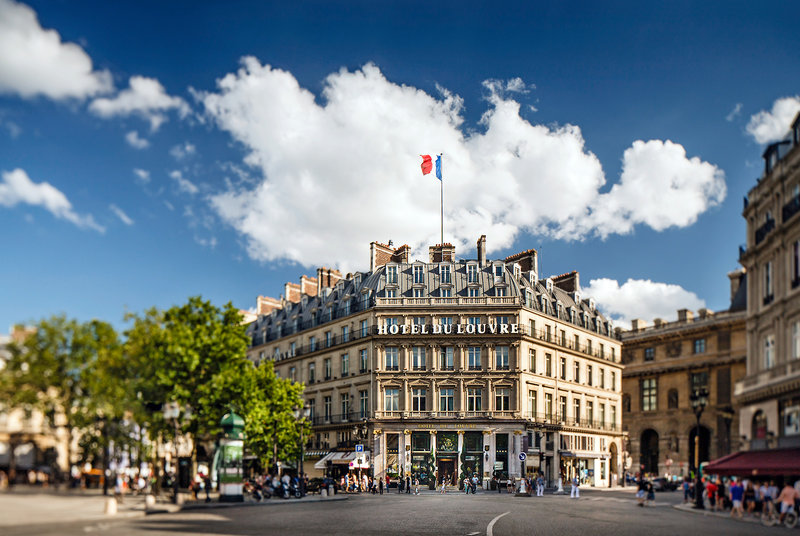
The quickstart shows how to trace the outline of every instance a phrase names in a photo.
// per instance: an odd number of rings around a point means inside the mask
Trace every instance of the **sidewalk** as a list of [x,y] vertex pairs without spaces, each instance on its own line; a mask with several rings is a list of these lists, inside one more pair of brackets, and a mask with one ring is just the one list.
[[741,518],[730,516],[730,511],[714,511],[707,508],[703,510],[693,509],[694,503],[687,503],[685,504],[678,504],[673,506],[674,509],[701,515],[729,519],[742,522],[752,523],[756,523],[760,524],[760,519],[755,517],[746,515]]
[[313,502],[347,500],[347,496],[337,495],[333,497],[307,496],[301,499],[282,499],[274,498],[257,502],[247,499],[240,503],[219,503],[217,493],[210,494],[213,501],[206,503],[204,493],[199,500],[187,500],[181,507],[173,504],[170,496],[163,494],[159,496],[154,507],[149,510],[145,510],[145,495],[126,495],[122,502],[117,502],[117,515],[105,515],[106,500],[112,496],[102,496],[102,489],[58,491],[19,487],[12,491],[0,492],[0,534],[3,527],[105,520],[136,517],[159,513],[171,513],[183,510],[197,510],[226,508],[248,506],[271,506]]

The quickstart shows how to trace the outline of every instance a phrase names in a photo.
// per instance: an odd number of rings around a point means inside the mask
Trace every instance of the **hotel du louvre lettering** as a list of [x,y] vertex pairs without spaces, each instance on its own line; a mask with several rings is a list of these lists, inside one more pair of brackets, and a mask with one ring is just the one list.
[[464,334],[468,335],[481,334],[519,334],[519,324],[515,323],[507,324],[480,323],[476,324],[459,324],[455,325],[445,324],[434,324],[388,325],[384,324],[378,326],[378,335],[427,335],[431,334],[436,335],[442,334],[446,335],[457,334]]

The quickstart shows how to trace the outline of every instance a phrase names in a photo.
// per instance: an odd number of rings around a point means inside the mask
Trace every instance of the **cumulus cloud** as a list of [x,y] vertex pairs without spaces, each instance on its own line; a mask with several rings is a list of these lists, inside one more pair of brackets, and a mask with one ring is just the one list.
[[151,131],[155,132],[167,119],[166,112],[176,109],[180,117],[184,117],[189,113],[190,109],[188,105],[182,98],[168,95],[164,88],[158,80],[141,76],[132,76],[129,80],[129,87],[112,98],[98,98],[92,101],[89,108],[95,114],[106,119],[118,116],[124,116],[136,115],[145,119],[150,123]]
[[587,215],[570,221],[555,233],[558,237],[566,238],[575,233],[586,234],[593,229],[601,238],[613,233],[630,233],[636,224],[643,223],[658,231],[673,227],[685,227],[694,223],[700,214],[724,201],[726,189],[723,170],[696,157],[688,158],[683,147],[670,141],[651,140],[647,142],[637,140],[623,154],[623,169],[620,181],[607,193],[599,195],[591,204]]
[[134,130],[129,132],[125,135],[125,139],[128,144],[133,147],[137,149],[144,149],[150,146],[148,139],[140,138],[138,132]]
[[180,191],[193,195],[198,193],[199,190],[197,186],[189,180],[185,178],[179,170],[174,170],[169,173],[169,177],[173,179],[177,184]]
[[[286,259],[308,265],[336,263],[340,267],[361,267],[365,262],[364,246],[372,240],[392,238],[423,254],[427,245],[439,241],[439,182],[420,173],[420,154],[444,153],[445,238],[463,250],[473,248],[476,237],[487,233],[492,249],[508,248],[521,230],[559,238],[574,239],[629,231],[639,223],[661,228],[687,225],[724,196],[724,180],[719,169],[696,158],[688,159],[681,145],[669,142],[637,142],[625,153],[623,173],[616,190],[600,195],[606,179],[599,160],[586,147],[580,127],[573,125],[538,125],[520,117],[520,103],[511,97],[532,87],[519,80],[486,82],[488,105],[477,130],[463,126],[462,99],[441,87],[436,97],[418,89],[388,81],[374,64],[352,72],[343,69],[327,77],[320,98],[300,86],[292,74],[244,57],[240,70],[221,79],[215,92],[195,93],[209,118],[246,148],[245,163],[262,176],[256,183],[232,184],[209,200],[219,216],[245,237],[250,257],[261,260]],[[676,202],[651,202],[656,196],[648,192],[646,213],[635,193],[646,186]]]
[[66,196],[59,190],[46,182],[36,183],[32,181],[24,170],[18,168],[8,172],[2,172],[2,182],[0,182],[0,205],[11,207],[21,204],[25,204],[42,207],[58,218],[66,220],[82,228],[92,229],[102,233],[105,231],[104,227],[96,223],[91,215],[80,215],[75,212]]
[[196,152],[196,147],[188,141],[187,142],[173,146],[169,151],[170,155],[178,161],[180,161],[195,154]]
[[134,221],[121,209],[114,204],[110,204],[109,208],[124,224],[130,226],[134,224]]
[[136,181],[145,184],[149,183],[151,179],[151,176],[149,171],[137,168],[133,168],[133,172],[136,177]]
[[792,121],[800,110],[800,96],[791,96],[777,99],[774,103],[770,111],[763,110],[751,116],[746,128],[747,133],[750,134],[757,143],[764,144],[780,140],[788,133]]
[[84,98],[114,89],[110,74],[107,70],[99,71],[94,69],[91,59],[78,44],[62,42],[58,31],[42,29],[34,9],[11,0],[0,0],[0,75],[0,93],[11,93],[27,98],[41,95],[53,99]]
[[621,286],[617,280],[602,278],[590,280],[590,286],[582,288],[585,294],[594,298],[599,308],[608,316],[612,318],[617,326],[629,329],[632,319],[639,318],[651,323],[654,318],[661,318],[665,320],[676,319],[677,310],[684,308],[694,310],[705,307],[705,302],[694,293],[687,290],[678,285],[646,280],[629,279]]

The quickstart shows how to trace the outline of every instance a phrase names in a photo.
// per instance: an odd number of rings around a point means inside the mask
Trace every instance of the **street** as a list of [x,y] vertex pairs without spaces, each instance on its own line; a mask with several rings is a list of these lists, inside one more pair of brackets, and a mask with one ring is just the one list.
[[420,496],[392,493],[382,495],[353,495],[342,501],[269,500],[259,505],[203,509],[131,518],[111,518],[36,525],[37,515],[31,514],[29,523],[3,528],[7,535],[113,533],[128,535],[206,534],[211,535],[284,534],[325,534],[335,535],[374,534],[389,535],[440,534],[474,536],[486,534],[496,536],[542,534],[595,534],[603,532],[626,535],[652,534],[673,536],[677,534],[773,534],[782,529],[764,527],[757,523],[736,521],[720,517],[676,510],[673,505],[682,501],[679,493],[659,493],[654,507],[638,508],[632,493],[624,491],[583,490],[580,500],[549,494],[544,497],[516,497],[503,493],[484,492],[467,496],[457,492],[449,492],[444,495],[427,491]]

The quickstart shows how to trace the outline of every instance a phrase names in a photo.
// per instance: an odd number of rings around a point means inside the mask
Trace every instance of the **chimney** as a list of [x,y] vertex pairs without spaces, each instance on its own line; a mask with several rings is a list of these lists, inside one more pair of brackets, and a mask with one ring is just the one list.
[[683,322],[689,322],[693,321],[694,316],[693,312],[687,309],[681,309],[677,311],[678,317],[678,321]]
[[257,305],[256,307],[258,315],[265,315],[281,307],[281,302],[277,299],[265,296],[257,296]]
[[391,261],[398,263],[408,263],[410,251],[410,245],[405,244],[395,249],[391,257]]
[[576,292],[580,292],[579,274],[576,270],[568,273],[562,274],[553,278],[553,282],[555,286],[569,293]]
[[477,242],[477,254],[479,266],[483,267],[486,263],[486,235],[481,235]]
[[322,288],[331,288],[335,286],[338,281],[342,279],[342,273],[338,270],[332,269],[325,267],[317,268],[317,295],[322,295]]
[[664,324],[664,320],[660,318],[655,318],[653,321],[653,325],[657,328],[663,325]]
[[317,295],[317,291],[318,283],[316,278],[305,275],[300,277],[300,288],[301,294],[307,295],[312,297]]
[[730,280],[730,300],[732,303],[740,287],[745,272],[744,268],[740,268],[727,274]]
[[455,247],[449,243],[444,243],[429,247],[429,258],[431,263],[452,262],[455,260]]
[[631,330],[633,331],[637,331],[643,329],[647,326],[647,322],[641,319],[633,319],[631,322]]
[[519,264],[522,272],[534,272],[538,277],[538,266],[537,253],[535,249],[529,249],[522,252],[506,257],[505,262],[508,263],[513,263],[515,262]]
[[376,241],[370,242],[370,271],[373,272],[379,268],[392,260],[392,255],[394,254],[394,250],[388,245],[382,244]]

